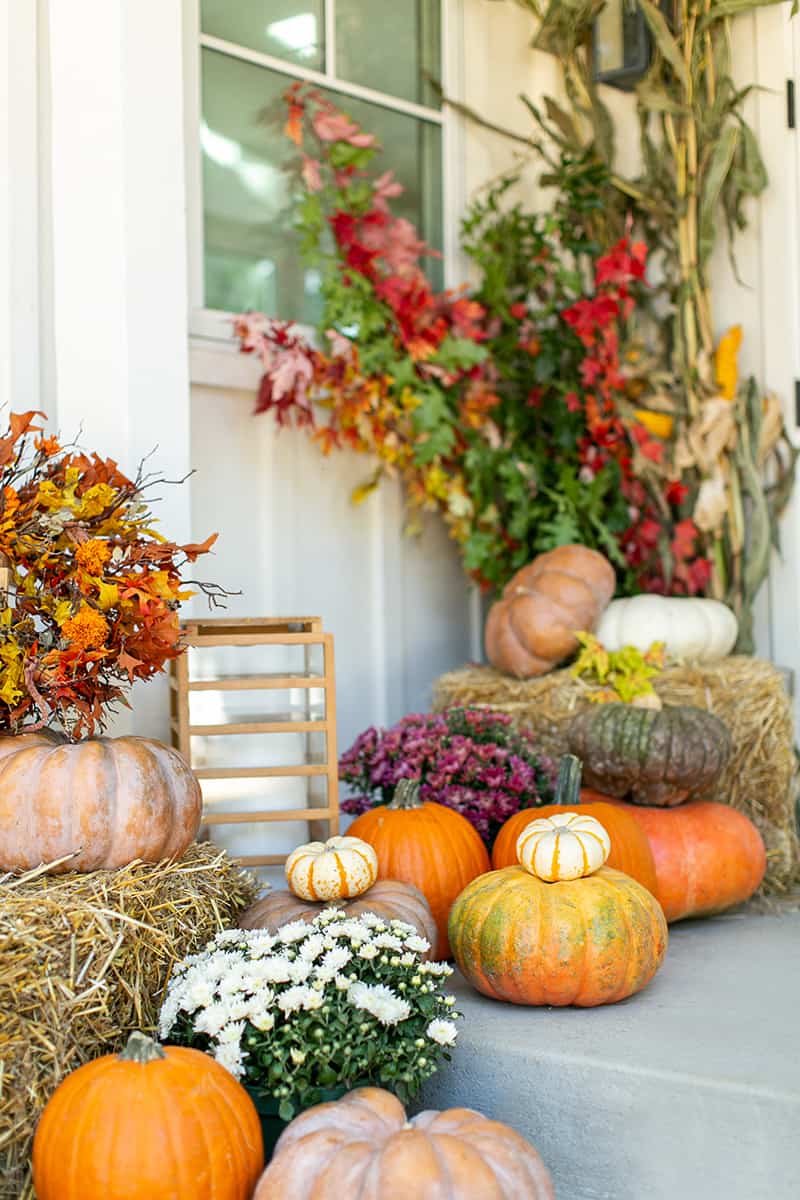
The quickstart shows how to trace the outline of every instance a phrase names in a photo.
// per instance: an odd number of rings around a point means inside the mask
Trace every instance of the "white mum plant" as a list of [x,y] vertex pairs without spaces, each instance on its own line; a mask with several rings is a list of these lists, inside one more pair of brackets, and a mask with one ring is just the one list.
[[368,913],[349,918],[338,909],[325,909],[310,923],[299,921],[284,925],[275,936],[263,930],[228,930],[218,935],[203,951],[184,960],[175,969],[161,1010],[159,1030],[162,1040],[204,1049],[258,1095],[277,1099],[284,1119],[319,1101],[326,1090],[368,1082],[387,1087],[405,1101],[414,1096],[457,1040],[455,998],[442,989],[453,968],[444,963],[421,962],[430,945],[411,925]]

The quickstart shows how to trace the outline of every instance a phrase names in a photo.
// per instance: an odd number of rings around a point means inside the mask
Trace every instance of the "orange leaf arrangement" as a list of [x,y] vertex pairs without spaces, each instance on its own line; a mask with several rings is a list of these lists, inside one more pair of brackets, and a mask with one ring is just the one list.
[[[139,470],[135,480],[125,476],[114,461],[41,435],[36,412],[11,415],[8,432],[0,439],[0,551],[7,569],[6,596],[0,596],[0,732],[32,731],[57,721],[73,741],[103,729],[109,708],[125,700],[125,690],[135,679],[149,679],[180,653],[178,607],[190,595],[180,577],[181,568],[209,550],[217,535],[200,544],[177,546],[158,533],[145,495],[150,487],[167,481]],[[224,592],[214,584],[198,585],[214,603]]]

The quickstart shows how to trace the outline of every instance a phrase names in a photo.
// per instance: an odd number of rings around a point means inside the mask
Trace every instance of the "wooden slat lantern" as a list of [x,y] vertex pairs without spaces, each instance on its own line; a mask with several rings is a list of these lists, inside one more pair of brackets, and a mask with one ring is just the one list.
[[172,742],[186,757],[204,787],[204,832],[245,865],[259,867],[281,864],[296,842],[336,835],[339,825],[335,682],[333,638],[317,617],[189,619],[182,623],[182,640],[188,651],[172,664],[171,687]]

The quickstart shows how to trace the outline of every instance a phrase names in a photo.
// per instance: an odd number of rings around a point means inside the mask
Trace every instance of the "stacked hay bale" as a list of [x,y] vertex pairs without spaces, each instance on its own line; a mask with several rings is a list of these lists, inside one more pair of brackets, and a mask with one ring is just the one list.
[[123,1046],[132,1029],[153,1030],[172,964],[199,949],[221,929],[235,925],[240,912],[255,898],[257,881],[210,844],[192,844],[180,860],[149,864],[137,861],[117,870],[51,875],[40,868],[23,875],[0,876],[0,1198],[28,1200],[32,1195],[29,1168],[30,1144],[39,1113],[62,1077],[93,1057]]
[[[731,730],[734,752],[713,797],[746,813],[755,822],[766,844],[768,863],[762,894],[785,897],[800,888],[800,854],[795,813],[797,767],[792,710],[782,674],[768,662],[745,656],[732,656],[713,663],[668,667],[652,683],[664,703],[693,705],[717,714]],[[488,667],[472,665],[440,677],[434,688],[434,709],[484,706],[510,715],[516,725],[529,731],[542,751],[556,757],[567,751],[566,729],[573,715],[590,704],[591,687],[566,669],[523,681]]]

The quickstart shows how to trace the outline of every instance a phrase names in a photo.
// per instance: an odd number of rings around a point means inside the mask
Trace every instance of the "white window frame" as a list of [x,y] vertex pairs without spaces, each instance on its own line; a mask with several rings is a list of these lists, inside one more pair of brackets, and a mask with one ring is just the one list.
[[[192,382],[205,384],[252,387],[259,376],[252,361],[232,360],[237,348],[231,334],[231,314],[204,307],[202,166],[200,142],[202,111],[200,64],[201,48],[216,49],[244,61],[278,71],[288,78],[307,81],[374,104],[440,125],[442,132],[442,167],[443,249],[445,284],[452,287],[458,274],[459,221],[464,199],[464,124],[449,106],[434,109],[335,78],[332,56],[328,59],[325,72],[319,72],[200,32],[200,0],[184,0],[185,76],[185,130],[188,256],[188,281]],[[463,0],[441,0],[442,83],[447,95],[463,98]],[[326,44],[335,45],[331,35],[335,16],[335,0],[328,0],[326,7]]]

